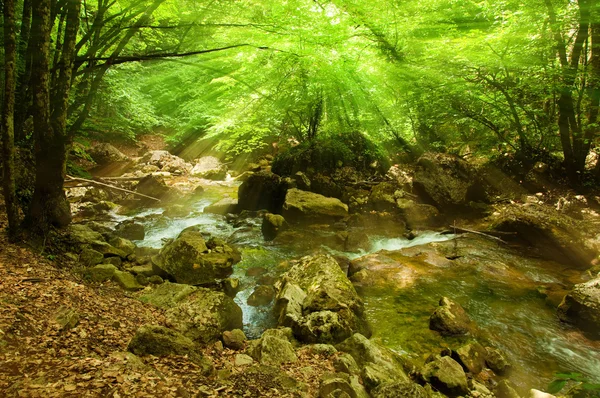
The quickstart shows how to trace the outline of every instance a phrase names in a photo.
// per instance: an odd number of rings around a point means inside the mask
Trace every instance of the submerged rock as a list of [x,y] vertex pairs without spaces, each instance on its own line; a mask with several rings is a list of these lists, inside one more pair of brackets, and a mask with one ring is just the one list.
[[266,242],[274,239],[280,231],[287,227],[286,219],[283,216],[270,213],[266,213],[263,218],[263,221],[261,227],[261,231]]
[[299,340],[310,343],[337,343],[357,332],[370,335],[370,330],[363,314],[363,303],[356,291],[334,258],[328,255],[319,255],[303,257],[289,270],[282,277],[279,283],[279,292],[277,296],[276,309],[279,315],[279,325],[290,326]]
[[283,207],[283,216],[288,220],[298,222],[312,222],[316,221],[323,222],[329,222],[338,220],[348,216],[348,206],[340,201],[339,199],[322,196],[322,195],[297,189],[290,189],[287,193]]
[[207,245],[210,241],[206,242],[200,232],[185,229],[175,240],[163,247],[158,255],[152,258],[153,264],[175,279],[179,283],[183,283],[195,285],[213,283],[218,280],[226,278],[233,273],[233,265],[241,260],[241,256],[236,249],[222,242],[211,240],[213,244],[211,250]]
[[463,308],[457,303],[443,296],[439,303],[439,306],[431,316],[429,325],[430,329],[440,332],[443,335],[463,335],[468,333],[471,329],[471,322],[469,317]]
[[583,330],[596,336],[600,336],[600,278],[596,278],[587,282],[575,285],[572,291],[566,295],[558,308],[558,314],[560,319],[566,322],[573,323]]

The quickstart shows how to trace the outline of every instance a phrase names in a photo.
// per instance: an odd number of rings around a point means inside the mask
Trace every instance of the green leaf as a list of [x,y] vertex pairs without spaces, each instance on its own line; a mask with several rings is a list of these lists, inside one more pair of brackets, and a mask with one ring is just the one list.
[[567,380],[555,380],[549,384],[548,389],[548,393],[553,394],[557,393],[563,389],[567,382]]

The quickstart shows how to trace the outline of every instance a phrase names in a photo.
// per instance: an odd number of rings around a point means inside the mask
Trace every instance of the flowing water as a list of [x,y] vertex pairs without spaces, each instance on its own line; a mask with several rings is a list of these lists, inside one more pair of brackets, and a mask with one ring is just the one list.
[[[448,346],[455,348],[469,340],[462,338],[444,338],[428,329],[428,321],[440,298],[445,295],[461,303],[479,328],[477,335],[478,340],[504,350],[514,368],[509,378],[523,390],[530,388],[545,389],[556,371],[576,371],[582,373],[591,381],[600,382],[600,344],[587,339],[580,333],[557,321],[555,309],[536,288],[545,284],[570,286],[569,281],[565,281],[563,266],[543,260],[530,258],[509,248],[500,248],[495,244],[483,244],[479,246],[462,248],[464,255],[457,261],[431,261],[433,251],[441,249],[451,251],[457,244],[452,235],[443,235],[433,232],[422,232],[413,240],[397,237],[370,237],[370,250],[360,253],[343,253],[351,258],[378,252],[394,257],[400,256],[416,270],[406,286],[371,286],[358,289],[365,302],[366,314],[373,328],[373,338],[396,351],[421,363],[428,355]],[[143,241],[135,242],[140,246],[159,248],[164,244],[164,240],[174,238],[185,228],[194,225],[201,225],[203,232],[226,239],[233,236],[242,253],[242,261],[235,266],[233,277],[240,279],[243,290],[234,298],[243,310],[245,330],[250,338],[258,337],[263,330],[276,325],[271,306],[253,307],[245,303],[257,284],[257,277],[246,276],[247,269],[262,267],[268,274],[276,276],[281,272],[278,266],[283,261],[301,256],[308,253],[285,247],[277,246],[264,242],[260,234],[260,219],[249,219],[234,225],[227,222],[223,216],[204,213],[202,209],[219,198],[208,196],[193,205],[189,216],[169,219],[159,215],[163,209],[146,210],[134,215],[146,224],[147,236]],[[313,246],[336,254],[340,253],[328,248],[322,248],[317,238]]]

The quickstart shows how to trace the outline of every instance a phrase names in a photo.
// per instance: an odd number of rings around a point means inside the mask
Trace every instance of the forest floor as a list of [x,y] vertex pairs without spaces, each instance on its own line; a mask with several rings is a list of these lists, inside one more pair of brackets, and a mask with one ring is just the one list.
[[[185,356],[154,357],[150,356],[139,358],[127,352],[128,343],[139,327],[145,324],[164,324],[164,311],[142,303],[110,282],[102,285],[84,283],[74,270],[74,264],[60,263],[36,253],[24,244],[9,244],[5,233],[6,219],[2,214],[0,223],[0,397],[121,397],[125,396],[146,397],[179,397],[200,396],[264,397],[301,396],[296,392],[284,393],[274,381],[264,377],[247,377],[244,373],[245,369],[232,366],[237,351],[221,348],[218,344],[204,348],[203,354],[213,361],[216,372],[211,377],[202,376],[202,370]],[[300,352],[298,363],[282,366],[279,370],[305,385],[303,396],[316,396],[319,383],[319,374],[334,370],[330,361],[319,356]],[[59,323],[63,318],[73,323],[65,328]]]

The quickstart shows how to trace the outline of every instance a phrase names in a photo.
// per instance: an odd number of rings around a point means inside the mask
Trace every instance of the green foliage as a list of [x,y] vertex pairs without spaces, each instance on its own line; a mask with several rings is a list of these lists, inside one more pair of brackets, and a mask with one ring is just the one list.
[[[556,373],[554,376],[554,380],[548,385],[548,393],[555,394],[562,392],[567,397],[587,398],[600,397],[600,384],[589,383],[586,378],[582,374],[574,372],[570,373]],[[566,391],[562,391],[567,387],[569,388]]]
[[284,176],[288,176],[300,171],[312,170],[313,172],[331,174],[343,167],[353,167],[359,171],[372,170],[384,171],[390,167],[386,152],[358,131],[319,138],[313,141],[306,141],[297,146],[292,147],[275,157],[272,167],[274,173]]

